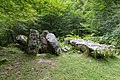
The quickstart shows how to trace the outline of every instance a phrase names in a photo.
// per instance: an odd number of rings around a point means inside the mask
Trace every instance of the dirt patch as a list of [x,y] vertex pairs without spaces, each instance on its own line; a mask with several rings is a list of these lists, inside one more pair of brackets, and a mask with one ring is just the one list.
[[38,59],[38,62],[36,63],[40,64],[44,64],[48,65],[52,68],[54,68],[56,66],[55,62],[54,62],[51,60],[42,59]]
[[0,72],[0,77],[4,77],[8,74],[7,70],[6,72]]

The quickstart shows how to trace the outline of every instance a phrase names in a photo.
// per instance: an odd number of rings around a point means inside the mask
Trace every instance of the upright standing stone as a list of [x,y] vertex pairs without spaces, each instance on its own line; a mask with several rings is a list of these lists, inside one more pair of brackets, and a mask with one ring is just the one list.
[[46,36],[46,38],[48,42],[52,48],[51,47],[51,51],[56,53],[59,54],[60,54],[61,50],[60,46],[57,40],[55,35],[52,33],[48,33]]
[[28,42],[28,53],[35,53],[35,54],[39,53],[39,32],[37,30],[31,29],[30,28],[30,32]]
[[48,43],[46,39],[46,35],[50,32],[48,30],[44,30],[40,36],[40,44],[38,45],[41,45],[40,51],[41,53],[46,52],[50,52],[49,49]]

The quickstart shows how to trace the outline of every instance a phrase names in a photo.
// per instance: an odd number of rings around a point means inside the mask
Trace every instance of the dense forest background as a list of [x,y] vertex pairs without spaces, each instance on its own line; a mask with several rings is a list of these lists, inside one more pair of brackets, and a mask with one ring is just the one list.
[[13,43],[15,38],[18,34],[21,34],[28,35],[29,29],[34,28],[32,29],[36,29],[40,32],[42,32],[44,30],[49,30],[49,31],[54,33],[57,37],[62,37],[68,35],[76,36],[75,35],[82,37],[93,37],[91,38],[101,43],[112,44],[119,48],[120,44],[120,0],[0,0],[0,45],[5,45],[8,43]]

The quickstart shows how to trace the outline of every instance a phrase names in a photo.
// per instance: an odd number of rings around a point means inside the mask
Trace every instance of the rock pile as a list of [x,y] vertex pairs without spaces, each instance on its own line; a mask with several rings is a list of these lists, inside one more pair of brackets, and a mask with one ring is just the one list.
[[20,36],[20,35],[16,37],[16,40],[22,43],[18,43],[20,44],[26,44],[27,46],[27,52],[30,53],[36,53],[34,54],[38,53],[41,53],[48,52],[56,54],[60,54],[61,50],[60,46],[57,40],[55,35],[53,33],[49,33],[49,31],[45,30],[41,33],[43,34],[38,34],[40,33],[36,30],[32,29],[30,29],[30,31],[29,35],[28,40],[23,36]]

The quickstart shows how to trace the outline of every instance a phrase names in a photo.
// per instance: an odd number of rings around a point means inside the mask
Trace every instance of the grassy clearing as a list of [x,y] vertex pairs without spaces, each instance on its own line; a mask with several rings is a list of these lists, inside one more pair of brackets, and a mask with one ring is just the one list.
[[[41,54],[36,57],[30,56],[21,52],[13,54],[7,52],[7,54],[3,56],[0,56],[0,59],[4,57],[5,58],[7,58],[7,62],[6,62],[1,65],[0,66],[0,80],[119,80],[120,78],[120,59],[119,57],[114,59],[101,60],[97,60],[90,57],[86,57],[85,55],[79,54],[68,54],[68,53],[58,56],[56,56],[48,54]],[[8,49],[5,51],[6,52]]]
[[70,55],[64,55],[58,58],[59,63],[59,67],[57,67],[54,71],[50,72],[50,77],[52,74],[52,79],[55,80],[119,80],[120,78],[120,69],[119,71],[120,65],[119,67],[120,63],[119,58],[117,59],[100,60],[96,60],[92,58],[83,56],[84,55],[76,54],[72,54]]

